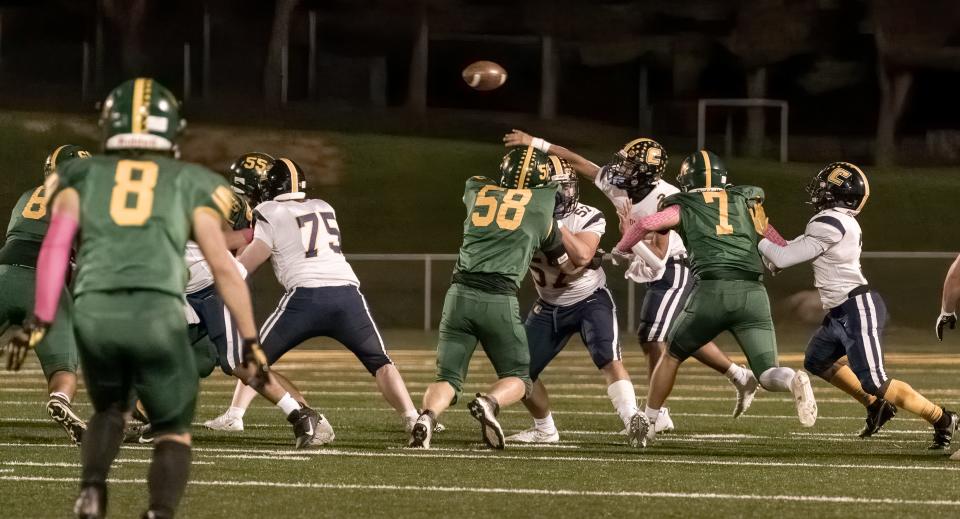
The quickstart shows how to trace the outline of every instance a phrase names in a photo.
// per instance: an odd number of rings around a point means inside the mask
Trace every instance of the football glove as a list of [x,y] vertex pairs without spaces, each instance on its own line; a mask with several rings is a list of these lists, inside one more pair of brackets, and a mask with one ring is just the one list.
[[765,236],[769,223],[769,219],[766,215],[761,201],[757,201],[748,208],[756,231],[761,237]]
[[611,255],[613,264],[618,266],[623,265],[629,265],[633,260],[634,254],[629,251],[622,251],[615,247],[613,248]]
[[955,312],[947,313],[942,310],[936,322],[935,331],[938,341],[942,342],[944,327],[948,325],[951,330],[956,328],[957,316]]
[[257,339],[244,339],[242,346],[243,355],[242,366],[245,368],[252,364],[254,367],[254,373],[244,382],[251,387],[255,389],[260,389],[266,385],[269,380],[269,368],[267,359]]
[[14,335],[6,347],[7,353],[7,371],[17,371],[22,367],[28,352],[36,347],[43,339],[51,323],[44,322],[32,317],[23,324],[22,329]]

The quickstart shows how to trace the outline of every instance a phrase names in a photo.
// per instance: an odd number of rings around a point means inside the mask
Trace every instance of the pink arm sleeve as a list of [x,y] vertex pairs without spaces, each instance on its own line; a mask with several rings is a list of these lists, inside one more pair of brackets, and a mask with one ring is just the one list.
[[672,205],[661,211],[643,218],[638,221],[626,232],[617,245],[616,248],[621,251],[628,251],[651,231],[665,230],[674,227],[680,223],[680,206]]
[[65,215],[54,215],[42,245],[37,262],[34,315],[38,320],[49,323],[54,320],[62,291],[65,282],[72,244],[78,227],[78,222],[74,217]]
[[778,232],[772,225],[773,224],[768,224],[764,236],[764,238],[777,245],[783,247],[787,246],[787,242]]

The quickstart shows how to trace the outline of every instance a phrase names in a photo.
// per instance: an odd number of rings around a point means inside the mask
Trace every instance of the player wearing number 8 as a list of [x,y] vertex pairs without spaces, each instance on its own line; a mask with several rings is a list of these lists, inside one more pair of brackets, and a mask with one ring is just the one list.
[[689,253],[692,270],[697,279],[686,306],[668,334],[669,355],[662,358],[651,379],[645,413],[649,422],[648,441],[655,437],[655,422],[661,407],[671,391],[679,365],[703,344],[725,331],[730,331],[739,344],[761,386],[770,391],[792,391],[800,423],[808,427],[814,425],[817,409],[807,373],[778,366],[776,340],[767,293],[762,283],[763,266],[757,246],[761,237],[771,230],[763,211],[763,190],[750,186],[733,186],[728,183],[727,170],[715,154],[702,150],[684,159],[678,179],[682,192],[665,198],[660,212],[642,219],[627,231],[616,247],[616,254],[623,254],[650,232],[674,228],[679,232]]
[[446,296],[440,324],[436,381],[428,387],[423,400],[422,412],[413,429],[409,443],[411,447],[430,448],[432,430],[438,416],[458,399],[472,355],[478,343],[482,344],[497,373],[498,380],[486,395],[479,395],[468,406],[471,413],[481,424],[482,438],[491,447],[504,448],[504,435],[496,417],[500,407],[512,404],[529,394],[531,387],[527,338],[520,317],[516,293],[537,249],[542,250],[550,263],[565,268],[569,263],[561,238],[561,225],[553,220],[558,185],[552,182],[547,156],[531,146],[511,150],[502,160],[500,181],[496,183],[484,177],[475,177],[467,180],[463,198],[467,213],[463,226],[463,239],[451,284]]

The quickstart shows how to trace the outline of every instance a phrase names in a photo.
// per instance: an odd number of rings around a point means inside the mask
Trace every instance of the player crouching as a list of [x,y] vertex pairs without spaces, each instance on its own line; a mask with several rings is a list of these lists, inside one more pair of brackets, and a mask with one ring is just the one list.
[[870,437],[896,414],[897,407],[905,409],[928,421],[934,428],[933,449],[947,449],[958,426],[958,415],[932,403],[906,383],[886,376],[880,340],[887,317],[885,304],[881,296],[868,285],[861,268],[862,232],[856,218],[869,198],[869,183],[863,171],[855,165],[845,162],[834,162],[819,171],[807,188],[811,203],[818,211],[810,220],[803,235],[787,243],[778,235],[769,235],[758,244],[766,260],[779,270],[808,260],[813,262],[815,280],[824,310],[828,310],[821,326],[809,342],[805,358],[805,368],[846,392],[867,408],[866,423],[859,436]]

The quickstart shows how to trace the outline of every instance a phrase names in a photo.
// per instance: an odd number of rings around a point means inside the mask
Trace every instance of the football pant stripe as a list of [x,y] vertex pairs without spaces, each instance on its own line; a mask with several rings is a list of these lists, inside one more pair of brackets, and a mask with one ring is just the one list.
[[385,348],[385,344],[369,309],[369,307],[363,294],[360,292],[358,287],[354,286],[362,302],[371,325],[372,326],[377,337],[382,351],[387,360],[392,364],[393,362]]
[[883,357],[879,335],[879,317],[873,299],[873,293],[868,293],[863,296],[868,306],[869,315],[871,316],[871,321],[869,332],[876,357],[879,375],[882,381],[887,380],[883,363]]
[[280,301],[277,307],[273,313],[264,324],[260,331],[260,342],[263,343],[285,310],[287,302],[296,291],[296,287],[293,290],[286,293]]
[[617,318],[616,304],[611,293],[607,287],[603,287],[602,290],[606,293],[610,300],[612,305],[611,314],[612,312],[612,321],[611,321],[613,330],[612,353],[612,358],[615,360],[622,360],[622,352],[619,343],[619,326]]
[[673,291],[667,303],[667,308],[662,320],[658,320],[660,328],[657,338],[658,343],[666,340],[666,337],[674,318],[685,288],[688,275],[688,270],[679,264],[675,264],[676,275],[679,283],[674,283],[678,286]]
[[674,276],[671,288],[666,291],[661,299],[654,321],[653,326],[651,326],[647,339],[648,342],[657,341],[658,333],[663,321],[664,314],[669,304],[669,299],[679,285],[680,277],[678,264],[674,264]]
[[866,313],[867,311],[864,303],[863,294],[856,296],[856,302],[859,316],[859,328],[861,343],[864,349],[865,358],[868,364],[871,378],[877,388],[883,384],[878,375],[876,363],[873,356],[871,340],[868,333],[869,319]]

